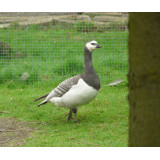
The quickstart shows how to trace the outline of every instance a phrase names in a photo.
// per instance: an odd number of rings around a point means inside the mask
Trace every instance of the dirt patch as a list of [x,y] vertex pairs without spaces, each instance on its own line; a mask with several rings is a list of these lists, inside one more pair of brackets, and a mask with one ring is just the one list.
[[15,119],[11,118],[0,118],[0,147],[8,147],[21,146],[25,144],[25,138],[29,137],[31,132],[32,132],[35,130],[31,127],[30,127],[28,122],[20,122]]

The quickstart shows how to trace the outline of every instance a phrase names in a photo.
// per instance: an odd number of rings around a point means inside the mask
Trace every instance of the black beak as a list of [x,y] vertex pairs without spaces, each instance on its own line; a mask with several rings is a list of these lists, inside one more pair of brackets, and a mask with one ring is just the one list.
[[97,48],[102,48],[102,45],[101,47],[98,43],[96,47]]

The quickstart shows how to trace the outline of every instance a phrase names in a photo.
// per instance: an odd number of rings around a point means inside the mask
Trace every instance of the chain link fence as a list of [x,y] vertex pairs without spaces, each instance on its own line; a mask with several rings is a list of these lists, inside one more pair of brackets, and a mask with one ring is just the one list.
[[55,80],[60,81],[83,72],[84,48],[85,43],[90,40],[96,40],[102,47],[101,49],[97,50],[93,53],[93,64],[96,71],[100,78],[102,83],[106,84],[114,80],[121,79],[126,79],[128,64],[128,51],[127,47],[128,43],[128,13],[113,12],[99,13],[80,13],[36,13],[24,13],[0,13],[0,83],[4,83],[8,81],[21,81],[34,82],[42,80]]

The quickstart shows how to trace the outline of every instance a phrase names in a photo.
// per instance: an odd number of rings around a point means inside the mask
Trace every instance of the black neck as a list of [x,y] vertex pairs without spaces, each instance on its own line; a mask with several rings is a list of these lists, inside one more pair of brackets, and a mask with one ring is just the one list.
[[81,77],[88,85],[93,87],[94,88],[98,90],[100,89],[100,81],[93,67],[92,62],[92,52],[90,51],[85,47],[84,50],[84,62],[85,64],[84,69],[84,73],[82,73]]
[[84,72],[87,73],[91,73],[95,72],[95,71],[92,64],[92,52],[90,51],[85,47],[84,50],[84,64],[85,64],[84,68]]

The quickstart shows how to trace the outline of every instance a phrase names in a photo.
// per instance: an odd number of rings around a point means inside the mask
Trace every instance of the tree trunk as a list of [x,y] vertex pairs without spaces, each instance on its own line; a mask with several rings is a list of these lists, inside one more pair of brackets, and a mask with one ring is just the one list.
[[160,146],[160,13],[130,13],[129,20],[129,72],[128,76],[129,82],[129,103],[130,107],[129,124],[129,146]]

